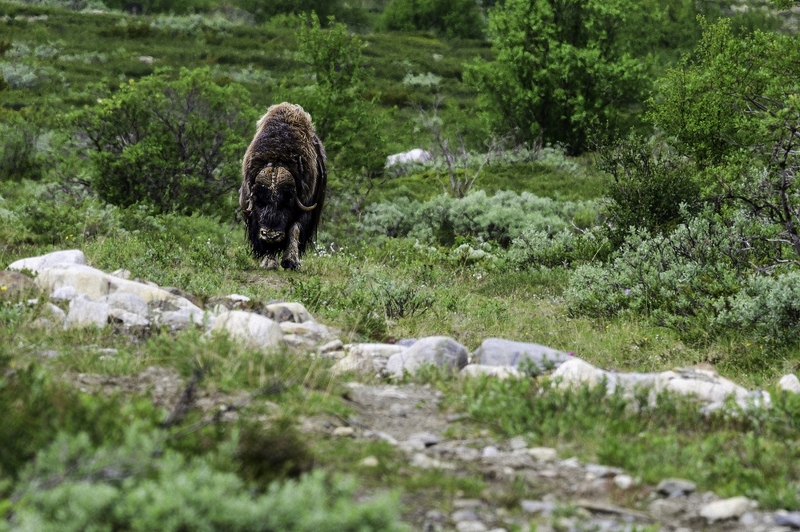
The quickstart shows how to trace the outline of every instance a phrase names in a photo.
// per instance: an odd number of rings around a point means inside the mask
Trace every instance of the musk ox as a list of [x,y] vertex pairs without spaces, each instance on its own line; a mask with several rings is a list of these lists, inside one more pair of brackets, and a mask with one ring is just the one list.
[[309,115],[300,106],[284,102],[269,108],[267,112],[257,123],[257,131],[245,154],[242,167],[243,180],[240,192],[240,203],[246,224],[248,239],[255,257],[260,260],[261,268],[278,269],[277,256],[282,251],[281,267],[294,270],[300,266],[300,257],[316,233],[324,204],[327,180],[324,147],[316,134]]

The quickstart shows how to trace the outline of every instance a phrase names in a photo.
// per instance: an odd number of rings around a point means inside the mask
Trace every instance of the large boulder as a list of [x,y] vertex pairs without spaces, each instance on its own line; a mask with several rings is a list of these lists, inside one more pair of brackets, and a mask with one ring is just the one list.
[[278,323],[264,316],[250,312],[234,310],[220,313],[215,320],[210,333],[225,331],[233,339],[252,349],[263,350],[275,348],[281,345],[283,333]]
[[391,356],[387,362],[386,371],[389,375],[397,378],[402,377],[405,372],[414,375],[422,366],[432,366],[442,369],[453,371],[459,371],[468,364],[468,351],[464,346],[449,337],[437,336],[420,339],[411,346],[400,352]]
[[109,304],[93,301],[85,296],[74,298],[69,304],[69,308],[64,325],[64,329],[77,328],[82,328],[94,326],[101,328],[107,324],[109,319],[110,309]]
[[28,270],[34,273],[37,273],[44,269],[58,266],[76,264],[81,265],[85,264],[85,258],[83,252],[79,250],[65,250],[63,251],[56,251],[40,256],[21,259],[10,264],[7,269],[20,271],[24,270]]
[[527,365],[531,366],[539,371],[546,371],[557,367],[571,358],[568,354],[540,344],[519,342],[495,338],[490,338],[483,341],[481,345],[473,354],[473,363],[491,366],[506,366],[518,369]]
[[154,306],[169,307],[173,310],[184,308],[202,310],[185,298],[170,293],[156,286],[115,277],[95,268],[78,264],[66,264],[40,270],[38,275],[34,281],[38,287],[49,294],[65,286],[71,286],[80,294],[88,296],[91,300],[97,300],[110,294],[121,293],[133,294],[144,300],[149,305]]
[[432,159],[432,155],[428,152],[422,149],[417,148],[408,151],[395,154],[388,156],[385,165],[387,168],[396,165],[421,162],[427,162]]

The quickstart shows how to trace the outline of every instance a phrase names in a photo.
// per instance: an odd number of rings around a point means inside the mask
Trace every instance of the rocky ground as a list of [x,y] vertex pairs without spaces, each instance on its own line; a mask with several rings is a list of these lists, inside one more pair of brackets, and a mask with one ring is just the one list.
[[[600,464],[587,464],[551,448],[530,448],[523,437],[499,442],[462,415],[451,415],[439,408],[440,393],[429,386],[414,384],[370,384],[347,382],[347,398],[356,414],[345,420],[325,417],[304,420],[303,431],[359,441],[384,440],[404,455],[410,468],[441,470],[453,475],[480,478],[488,486],[480,498],[455,497],[445,502],[407,495],[404,515],[415,529],[471,531],[526,529],[533,523],[539,532],[552,530],[777,531],[800,529],[800,513],[762,511],[747,497],[721,499],[711,492],[699,493],[690,480],[664,479],[659,485],[645,485],[622,470]],[[221,331],[253,348],[268,350],[285,345],[309,356],[333,359],[333,371],[346,375],[365,375],[367,382],[389,382],[428,365],[459,372],[466,378],[486,374],[498,379],[523,378],[544,373],[560,386],[600,385],[630,393],[644,386],[654,394],[664,390],[697,397],[705,411],[727,407],[726,399],[732,396],[742,409],[769,408],[770,398],[766,392],[745,389],[717,375],[711,367],[695,367],[650,374],[607,372],[575,357],[543,346],[489,338],[473,353],[449,337],[433,337],[390,344],[343,344],[337,331],[315,321],[301,304],[278,302],[260,306],[239,295],[223,296],[203,305],[190,294],[131,279],[125,270],[108,274],[85,265],[82,252],[72,250],[19,261],[0,274],[3,292],[20,291],[34,286],[50,296],[47,311],[38,324],[44,329],[107,326],[127,335],[155,327],[179,330],[190,326],[204,329],[210,334]],[[86,393],[113,392],[149,394],[155,403],[174,412],[188,386],[173,369],[153,367],[137,375],[115,376],[72,374],[64,377]],[[218,419],[237,416],[251,401],[250,395],[200,392],[192,404]],[[800,393],[800,382],[795,375],[786,375],[779,385],[789,391]],[[524,492],[541,494],[535,499],[508,497],[520,482],[529,488]],[[377,467],[380,458],[367,456],[359,467]],[[34,279],[9,270],[35,273]],[[97,355],[113,357],[112,350]],[[44,351],[41,356],[58,356]]]

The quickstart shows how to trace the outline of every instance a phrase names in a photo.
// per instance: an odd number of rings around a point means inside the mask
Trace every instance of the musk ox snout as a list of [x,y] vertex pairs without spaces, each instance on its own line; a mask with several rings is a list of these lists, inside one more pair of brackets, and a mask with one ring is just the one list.
[[285,231],[276,231],[269,229],[264,228],[260,228],[259,233],[259,239],[264,242],[269,243],[277,243],[283,241],[285,237]]

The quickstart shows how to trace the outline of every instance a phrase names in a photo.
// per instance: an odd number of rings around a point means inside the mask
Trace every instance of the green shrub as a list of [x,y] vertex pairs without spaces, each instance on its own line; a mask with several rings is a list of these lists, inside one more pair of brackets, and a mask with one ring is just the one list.
[[577,262],[585,262],[602,261],[608,256],[611,246],[607,238],[598,231],[587,231],[579,233],[566,229],[550,234],[545,231],[532,229],[524,229],[520,235],[513,240],[507,254],[510,265],[523,269],[545,266],[545,267],[570,266]]
[[552,0],[532,2],[528,0],[507,0],[489,12],[489,35],[495,55],[494,61],[481,60],[470,65],[465,72],[465,79],[479,91],[481,104],[485,109],[495,131],[500,134],[514,133],[519,142],[531,145],[542,139],[548,142],[562,144],[572,153],[579,153],[586,149],[587,131],[592,126],[615,122],[624,106],[639,100],[644,84],[644,72],[641,63],[632,57],[623,38],[625,20],[634,3],[630,0]]
[[369,234],[393,237],[407,236],[426,242],[437,242],[444,245],[452,245],[457,237],[468,237],[495,242],[506,248],[526,230],[535,230],[555,233],[570,226],[576,216],[588,217],[584,210],[593,211],[593,204],[589,202],[559,202],[546,198],[541,198],[525,192],[519,194],[509,191],[501,191],[490,197],[483,191],[476,191],[462,198],[439,196],[425,202],[413,201],[401,197],[391,202],[373,204],[367,207],[361,225],[363,231]]
[[646,229],[652,233],[668,232],[680,223],[685,223],[700,201],[700,187],[694,179],[694,167],[685,158],[681,158],[665,145],[651,147],[640,137],[632,134],[626,138],[612,145],[601,148],[598,167],[612,176],[612,180],[607,187],[608,202],[605,208],[605,214],[610,226],[609,234],[613,243],[617,246],[621,244],[631,227]]
[[255,112],[250,106],[248,93],[239,85],[219,86],[212,78],[208,70],[183,70],[177,80],[169,81],[169,72],[161,71],[136,83],[132,80],[115,94],[77,116],[79,125],[89,138],[95,172],[92,182],[94,189],[102,199],[118,206],[126,207],[142,202],[161,212],[193,213],[198,212],[215,213],[230,206],[230,197],[240,181],[240,159],[252,137]]
[[65,531],[121,529],[137,531],[155,530],[174,531],[188,530],[209,531],[354,531],[404,530],[398,522],[398,509],[395,499],[388,495],[379,495],[360,503],[353,502],[355,482],[342,477],[327,478],[320,472],[292,481],[271,484],[265,494],[253,494],[235,474],[216,469],[210,460],[198,457],[190,459],[171,449],[165,448],[163,434],[146,431],[134,424],[127,432],[122,445],[94,445],[83,433],[75,436],[60,435],[55,442],[38,453],[35,462],[25,470],[17,486],[11,521],[13,527],[46,531]]
[[673,232],[665,235],[653,235],[644,229],[630,233],[622,246],[606,265],[584,265],[577,268],[565,293],[570,312],[577,315],[612,317],[621,314],[637,314],[649,317],[657,324],[674,327],[682,331],[689,331],[695,318],[714,316],[714,302],[719,298],[733,295],[740,289],[741,278],[750,267],[749,261],[756,260],[755,252],[744,248],[735,227],[728,226],[718,217],[705,216],[693,219],[688,223],[679,225]]
[[38,147],[41,132],[39,128],[16,113],[5,115],[3,122],[0,122],[0,136],[4,140],[0,144],[0,181],[9,180],[18,181],[23,178],[37,180],[43,176],[45,163],[44,157]]
[[776,344],[794,345],[798,342],[797,332],[800,322],[800,272],[793,271],[773,276],[754,276],[749,278],[741,291],[736,294],[718,302],[717,306],[719,314],[713,323],[722,330],[737,330],[760,341]]
[[379,25],[383,30],[408,31],[434,31],[448,38],[481,38],[483,34],[484,21],[478,4],[473,0],[391,0],[384,10]]

